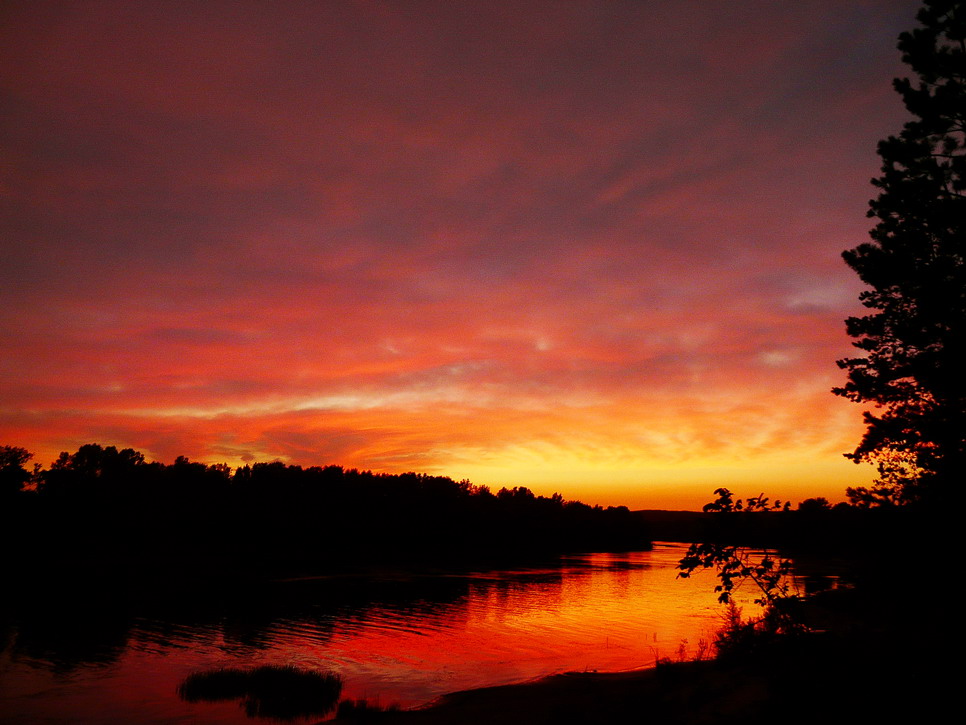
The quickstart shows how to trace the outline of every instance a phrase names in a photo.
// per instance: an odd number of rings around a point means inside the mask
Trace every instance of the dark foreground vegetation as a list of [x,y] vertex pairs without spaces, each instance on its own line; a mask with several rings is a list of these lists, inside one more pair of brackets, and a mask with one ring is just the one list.
[[31,454],[17,447],[0,446],[0,534],[2,555],[11,567],[61,564],[124,562],[147,571],[165,567],[170,573],[213,570],[278,573],[347,567],[360,564],[461,563],[469,560],[546,555],[579,550],[623,550],[648,548],[649,540],[640,519],[623,507],[603,507],[537,495],[522,487],[491,492],[487,487],[443,477],[412,473],[389,475],[332,466],[303,468],[277,462],[238,467],[194,463],[182,457],[170,465],[147,461],[139,451],[89,444],[72,453],[64,453],[47,469],[26,469]]

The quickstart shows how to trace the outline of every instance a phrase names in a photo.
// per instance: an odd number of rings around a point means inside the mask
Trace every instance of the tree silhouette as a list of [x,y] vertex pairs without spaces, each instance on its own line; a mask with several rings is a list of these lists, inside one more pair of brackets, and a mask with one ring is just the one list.
[[19,493],[23,487],[30,479],[30,474],[24,466],[34,455],[22,447],[2,445],[0,449],[0,496],[4,496]]
[[870,204],[869,216],[879,219],[869,241],[843,253],[845,261],[871,289],[861,293],[860,300],[872,313],[846,320],[847,332],[866,355],[837,361],[848,372],[848,383],[832,391],[857,403],[873,404],[877,410],[863,414],[868,429],[849,459],[878,464],[880,475],[872,489],[849,489],[850,498],[859,503],[905,503],[948,494],[966,462],[964,375],[966,368],[966,272],[963,253],[966,246],[966,145],[966,8],[957,0],[928,0],[917,16],[922,26],[900,35],[898,48],[919,80],[897,79],[893,83],[914,119],[906,123],[900,134],[879,142],[882,175],[872,182],[881,192]]

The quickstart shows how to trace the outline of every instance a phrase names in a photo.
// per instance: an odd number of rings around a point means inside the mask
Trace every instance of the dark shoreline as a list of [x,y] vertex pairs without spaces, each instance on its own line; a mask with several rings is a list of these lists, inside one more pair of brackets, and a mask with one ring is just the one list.
[[887,603],[856,589],[831,591],[814,599],[813,610],[814,632],[785,638],[736,656],[698,661],[662,662],[650,668],[618,672],[569,672],[522,683],[481,688],[447,694],[427,706],[404,711],[374,712],[355,718],[336,718],[337,725],[363,722],[421,725],[478,725],[500,723],[531,725],[618,725],[622,723],[659,723],[663,725],[812,725],[823,720],[890,723],[933,722],[947,721],[952,692],[956,692],[949,660],[954,648],[945,629],[953,625],[952,601],[945,599],[926,614],[922,607],[909,607],[917,598],[902,597]]
[[836,645],[797,662],[779,661],[769,657],[741,662],[704,661],[667,663],[651,669],[610,673],[563,673],[530,682],[449,693],[427,707],[404,711],[372,713],[362,718],[338,718],[332,722],[338,725],[363,722],[421,725],[480,725],[498,723],[533,725],[610,725],[645,722],[666,725],[735,725],[786,723],[808,725],[832,717],[837,721],[896,723],[942,721],[947,710],[950,691],[940,686],[933,667],[897,662],[866,654],[848,653],[848,648]]

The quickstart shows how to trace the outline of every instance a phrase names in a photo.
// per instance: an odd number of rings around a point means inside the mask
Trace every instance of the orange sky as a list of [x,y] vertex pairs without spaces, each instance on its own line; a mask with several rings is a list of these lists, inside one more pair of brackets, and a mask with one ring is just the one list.
[[859,311],[860,284],[838,255],[866,238],[876,140],[899,130],[905,116],[890,79],[904,73],[894,46],[897,33],[912,26],[917,3],[888,1],[774,3],[550,2],[376,2],[339,3],[7,2],[0,28],[0,241],[0,443],[28,447],[42,464],[87,442],[133,447],[162,462],[181,455],[212,463],[278,459],[305,465],[333,463],[381,471],[415,470],[632,507],[697,508],[722,484],[744,495],[842,500],[845,486],[868,483],[872,471],[843,459],[862,435],[861,410],[828,392],[845,379],[834,361],[851,353],[842,319]]

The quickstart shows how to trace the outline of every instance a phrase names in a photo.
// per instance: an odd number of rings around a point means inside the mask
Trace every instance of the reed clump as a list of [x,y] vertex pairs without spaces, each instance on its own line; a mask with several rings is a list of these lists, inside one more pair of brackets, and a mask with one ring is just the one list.
[[248,716],[284,719],[327,714],[336,707],[342,690],[343,679],[340,675],[292,666],[267,665],[251,669],[222,668],[191,674],[178,686],[178,695],[187,702],[212,702],[239,699]]
[[366,699],[348,699],[341,701],[338,705],[337,714],[337,718],[341,720],[360,722],[366,721],[383,713],[392,712],[398,712],[400,709],[398,705],[394,703],[387,705],[382,705],[377,702],[370,701]]

